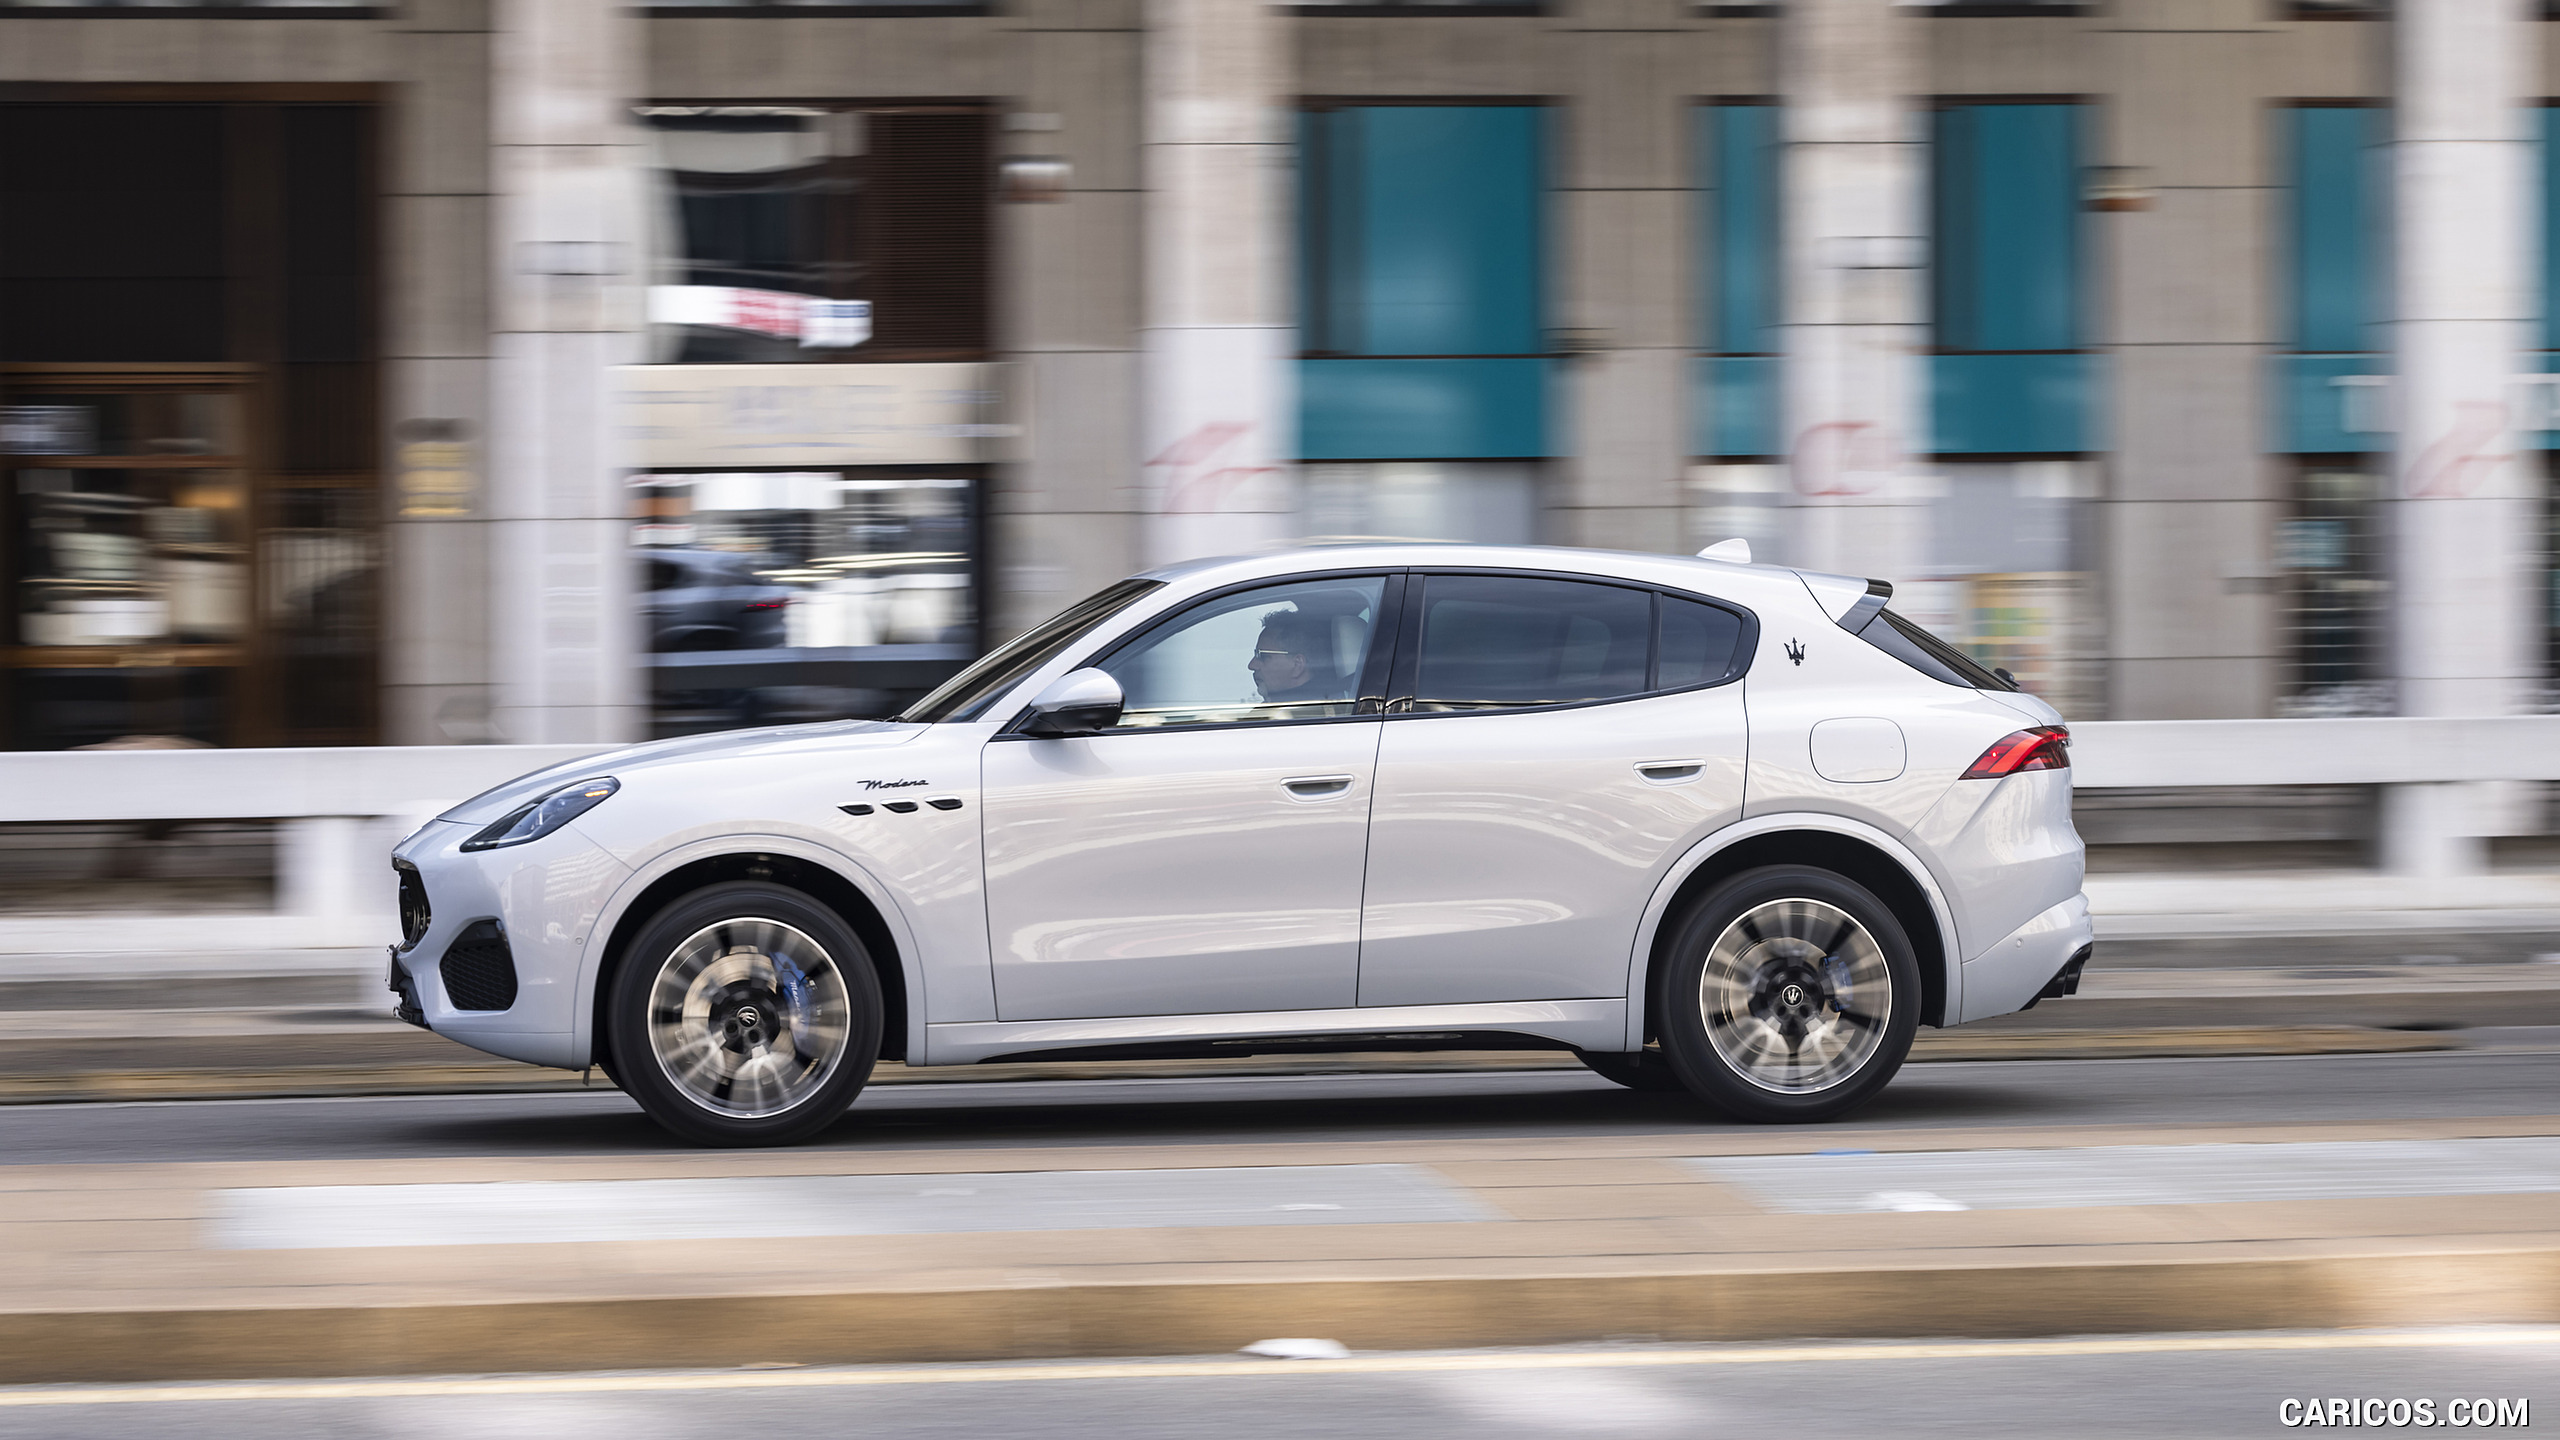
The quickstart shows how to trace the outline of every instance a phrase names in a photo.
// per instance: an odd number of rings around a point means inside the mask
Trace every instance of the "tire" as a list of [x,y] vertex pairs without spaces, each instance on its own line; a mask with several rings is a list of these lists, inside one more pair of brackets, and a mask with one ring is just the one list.
[[1577,1058],[1593,1072],[1626,1088],[1649,1093],[1688,1093],[1688,1089],[1658,1047],[1632,1053],[1575,1051]]
[[710,1146],[785,1145],[809,1138],[841,1116],[868,1080],[880,1047],[883,1006],[873,961],[836,913],[801,892],[768,883],[736,882],[710,886],[675,901],[650,920],[629,949],[612,982],[607,1017],[616,1079],[657,1123],[683,1140]]
[[1690,1091],[1735,1118],[1762,1123],[1809,1123],[1837,1118],[1871,1098],[1899,1071],[1916,1031],[1922,986],[1912,947],[1897,917],[1867,890],[1842,876],[1810,867],[1776,866],[1747,871],[1723,882],[1682,912],[1653,997],[1663,1052]]

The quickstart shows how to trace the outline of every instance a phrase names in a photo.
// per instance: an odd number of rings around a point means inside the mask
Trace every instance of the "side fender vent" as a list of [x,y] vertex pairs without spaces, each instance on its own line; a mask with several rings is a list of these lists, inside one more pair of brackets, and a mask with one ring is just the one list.
[[448,999],[456,1009],[470,1011],[504,1011],[510,1009],[517,1000],[518,980],[508,943],[497,921],[482,919],[465,928],[446,950],[439,967]]

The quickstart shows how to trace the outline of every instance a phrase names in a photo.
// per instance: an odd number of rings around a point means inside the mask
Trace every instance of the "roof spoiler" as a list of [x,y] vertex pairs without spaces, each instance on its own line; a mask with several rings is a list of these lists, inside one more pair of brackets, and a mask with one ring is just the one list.
[[1822,610],[1844,629],[1856,633],[1864,628],[1887,603],[1894,591],[1890,581],[1803,571],[1797,574]]

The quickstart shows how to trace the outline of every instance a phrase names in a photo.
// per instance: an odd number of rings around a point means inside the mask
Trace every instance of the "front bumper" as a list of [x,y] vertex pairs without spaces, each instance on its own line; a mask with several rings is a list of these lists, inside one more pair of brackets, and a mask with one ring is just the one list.
[[479,827],[440,821],[431,823],[395,850],[395,865],[413,866],[427,913],[423,934],[392,950],[389,978],[400,1018],[489,1053],[538,1064],[575,1068],[576,998],[587,948],[602,907],[629,870],[570,826],[527,845],[467,854],[458,848]]

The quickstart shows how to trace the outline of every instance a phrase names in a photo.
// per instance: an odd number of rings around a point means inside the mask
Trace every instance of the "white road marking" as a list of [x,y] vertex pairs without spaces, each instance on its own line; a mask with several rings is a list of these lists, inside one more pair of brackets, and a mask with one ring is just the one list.
[[1497,1221],[1506,1217],[1418,1165],[1369,1164],[916,1175],[830,1175],[246,1188],[211,1191],[210,1242],[221,1249],[264,1250],[1187,1227]]

